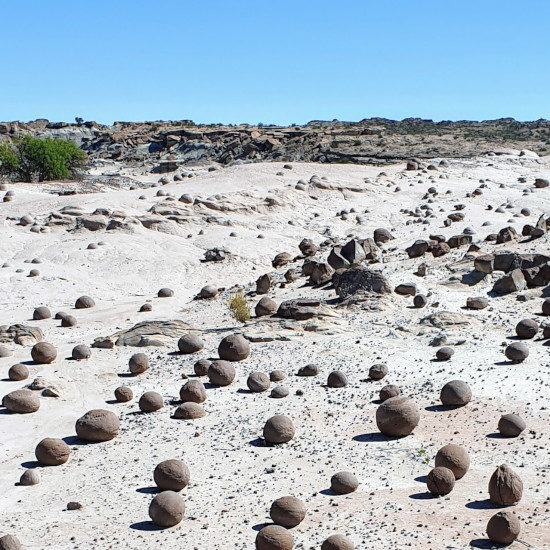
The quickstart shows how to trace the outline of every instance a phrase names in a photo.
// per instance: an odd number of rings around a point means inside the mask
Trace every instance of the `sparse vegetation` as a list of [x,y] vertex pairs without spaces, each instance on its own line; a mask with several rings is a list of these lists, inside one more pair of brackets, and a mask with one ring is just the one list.
[[232,295],[229,301],[229,308],[231,312],[237,321],[243,323],[250,319],[250,309],[241,289]]

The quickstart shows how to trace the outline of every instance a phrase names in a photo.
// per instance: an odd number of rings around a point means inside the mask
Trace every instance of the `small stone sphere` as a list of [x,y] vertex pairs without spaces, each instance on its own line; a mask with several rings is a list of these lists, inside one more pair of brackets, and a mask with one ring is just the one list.
[[414,296],[413,302],[415,307],[418,308],[422,308],[426,306],[427,304],[427,297],[422,294],[418,294]]
[[31,356],[34,362],[38,364],[50,364],[56,359],[57,355],[57,351],[55,347],[51,344],[47,342],[37,342],[33,347],[31,351]]
[[346,376],[343,372],[337,370],[331,372],[328,377],[327,382],[327,386],[331,388],[342,388],[348,385],[348,380]]
[[69,314],[63,311],[60,311],[56,313],[54,317],[57,320],[61,320]]
[[508,545],[515,541],[519,535],[521,530],[521,524],[517,516],[513,512],[507,511],[497,513],[491,517],[487,525],[486,530],[489,539],[496,544]]
[[65,315],[61,320],[61,326],[67,328],[76,326],[78,321],[77,321],[76,317],[75,317],[71,315]]
[[155,484],[162,490],[180,491],[188,485],[190,478],[190,473],[186,464],[179,460],[175,459],[169,459],[158,464],[155,468],[153,475]]
[[233,334],[223,338],[218,347],[218,353],[220,358],[227,361],[241,361],[247,358],[250,352],[250,348],[248,340],[239,334]]
[[194,365],[194,371],[197,376],[206,376],[208,372],[208,370],[212,362],[206,359],[199,359]]
[[335,474],[331,477],[331,490],[340,495],[347,494],[354,492],[358,487],[359,482],[355,475],[350,472],[343,471]]
[[508,345],[505,350],[505,354],[506,358],[513,362],[521,362],[525,360],[529,355],[529,351],[527,347],[524,343],[519,342],[515,342]]
[[526,428],[526,424],[524,420],[518,415],[512,413],[503,415],[499,420],[498,425],[498,429],[501,435],[505,437],[518,437]]
[[450,493],[454,487],[455,481],[455,477],[452,471],[445,467],[436,467],[429,472],[426,483],[429,492],[435,495],[440,496],[446,495]]
[[550,314],[550,298],[547,298],[543,301],[542,306],[542,311],[543,315],[549,316]]
[[28,469],[20,476],[19,484],[23,486],[30,486],[34,485],[39,484],[41,480],[40,473],[35,469]]
[[379,396],[381,402],[383,402],[390,398],[395,397],[400,395],[400,390],[398,386],[389,384],[391,385],[389,385],[384,386],[380,391]]
[[0,358],[4,357],[8,357],[12,355],[12,351],[7,347],[3,345],[0,344]]
[[469,455],[465,448],[455,444],[450,443],[439,449],[435,457],[435,467],[444,467],[450,469],[453,473],[456,480],[461,479],[469,469],[470,461]]
[[263,429],[263,436],[267,443],[272,444],[278,444],[285,443],[293,439],[295,433],[295,429],[292,421],[288,416],[282,415],[275,415],[267,420]]
[[272,504],[269,513],[272,520],[275,524],[288,528],[294,527],[301,523],[305,517],[306,513],[306,508],[304,503],[298,498],[291,496],[285,496],[275,500]]
[[204,385],[201,381],[197,380],[190,380],[181,387],[180,392],[180,397],[183,402],[190,402],[201,403],[206,400],[206,393]]
[[279,525],[268,525],[260,530],[257,535],[255,542],[256,550],[292,550],[294,543],[293,535],[285,528]]
[[547,324],[547,325],[543,327],[543,338],[546,339],[550,339],[550,324]]
[[388,369],[386,365],[384,364],[376,364],[372,366],[371,366],[369,370],[369,377],[374,380],[380,380],[384,378],[388,373]]
[[404,396],[396,396],[388,399],[381,404],[376,411],[376,422],[380,432],[387,436],[394,437],[403,437],[409,435],[419,423],[420,419],[420,414],[417,404],[411,399]]
[[287,386],[281,385],[276,385],[272,390],[270,394],[270,397],[279,399],[287,397],[289,394],[289,390]]
[[42,465],[51,466],[55,466],[63,464],[68,461],[70,454],[70,448],[63,440],[55,438],[46,438],[39,442],[35,449],[35,455],[37,459]]
[[160,298],[174,297],[174,292],[172,289],[166,288],[161,288],[158,292],[157,296]]
[[113,412],[101,409],[93,409],[86,413],[76,421],[75,428],[77,436],[86,441],[99,442],[103,442],[111,440],[117,436],[119,429],[119,418]]
[[277,311],[277,305],[275,301],[268,297],[264,295],[258,302],[255,307],[255,313],[257,317],[267,316],[272,314]]
[[497,467],[495,471],[490,478],[488,487],[489,497],[492,502],[500,506],[511,506],[516,504],[521,500],[523,491],[523,483],[519,475],[512,470],[508,465],[504,464]]
[[189,333],[180,337],[178,341],[178,347],[179,351],[183,354],[190,354],[198,352],[204,348],[204,343],[198,334]]
[[87,359],[91,357],[91,349],[87,346],[83,344],[82,344],[75,346],[72,351],[72,358],[75,360],[82,360]]
[[318,365],[314,364],[307,364],[299,369],[297,373],[297,376],[306,377],[311,377],[316,376],[319,374],[320,370]]
[[18,538],[12,535],[8,534],[0,537],[0,550],[24,550]]
[[454,355],[454,350],[449,347],[445,346],[436,351],[436,356],[437,360],[442,361],[446,361],[451,359],[452,355]]
[[539,327],[537,322],[531,319],[523,319],[516,325],[515,330],[516,334],[519,338],[526,339],[530,339],[534,338],[537,334]]
[[139,401],[139,407],[142,412],[149,413],[154,412],[160,410],[164,406],[164,402],[162,396],[158,393],[154,391],[146,391],[141,397]]
[[270,372],[269,377],[272,382],[278,382],[284,380],[286,377],[284,373],[280,370],[274,370]]
[[442,389],[440,395],[440,399],[443,405],[448,406],[463,406],[470,402],[472,395],[471,389],[467,383],[459,380],[454,380],[445,384]]
[[268,376],[264,373],[260,372],[253,372],[248,376],[247,381],[247,385],[250,391],[257,393],[267,391],[270,386],[270,380]]
[[28,277],[38,277],[40,275],[40,271],[36,269],[31,269],[29,272]]
[[13,381],[21,381],[27,379],[29,376],[29,370],[26,365],[19,363],[11,366],[8,372],[8,378]]
[[222,360],[216,360],[211,363],[207,374],[210,382],[217,386],[229,386],[235,378],[236,374],[235,368],[230,362]]
[[173,418],[177,419],[188,420],[192,420],[204,417],[206,414],[203,407],[199,403],[191,402],[185,402],[177,407],[174,413]]
[[152,521],[157,525],[161,527],[171,527],[177,525],[182,521],[185,511],[185,505],[182,497],[177,493],[173,491],[164,491],[154,497],[149,506],[149,515]]
[[51,312],[48,308],[44,306],[40,306],[35,309],[33,313],[33,320],[42,320],[46,319],[51,318]]
[[140,307],[139,312],[148,312],[152,311],[152,304],[148,303],[145,303]]
[[330,536],[322,543],[321,550],[355,550],[355,546],[351,540],[343,535],[339,534],[335,534]]
[[137,375],[141,374],[145,372],[149,369],[149,360],[146,354],[142,353],[136,353],[130,357],[129,362],[129,369],[132,374]]
[[201,289],[200,293],[200,297],[204,299],[210,299],[215,298],[218,293],[218,288],[212,285],[206,285]]
[[84,309],[91,308],[95,306],[95,302],[94,301],[91,297],[87,296],[81,296],[76,300],[75,304],[75,308],[78,309]]
[[116,388],[114,392],[115,398],[118,402],[128,402],[132,400],[133,398],[133,392],[130,387],[121,386],[117,388]]
[[11,392],[5,395],[2,400],[3,405],[10,413],[25,414],[36,412],[40,407],[40,401],[38,396],[29,389],[20,389]]

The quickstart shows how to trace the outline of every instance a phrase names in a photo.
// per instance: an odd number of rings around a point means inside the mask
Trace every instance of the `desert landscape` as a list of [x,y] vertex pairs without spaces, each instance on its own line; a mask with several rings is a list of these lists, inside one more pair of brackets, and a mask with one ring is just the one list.
[[[432,128],[423,139],[408,126],[368,121],[358,125],[314,123],[302,128],[196,128],[171,123],[102,127],[85,123],[59,125],[38,121],[0,124],[0,137],[7,141],[22,135],[72,139],[89,155],[79,179],[25,183],[5,180],[0,187],[0,396],[0,475],[0,549],[188,549],[329,550],[408,548],[550,548],[550,413],[548,407],[550,376],[550,164],[547,121],[533,127],[514,124],[515,137],[495,138],[494,130],[507,122],[471,129],[473,142],[463,138],[464,125],[445,127],[450,141]],[[362,126],[348,146],[335,144],[342,132]]]

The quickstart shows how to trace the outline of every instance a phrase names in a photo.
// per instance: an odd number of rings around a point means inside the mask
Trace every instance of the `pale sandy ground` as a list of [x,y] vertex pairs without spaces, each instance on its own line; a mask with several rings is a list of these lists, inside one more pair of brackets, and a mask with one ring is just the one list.
[[[27,549],[125,548],[253,549],[257,529],[269,520],[269,506],[276,497],[292,494],[305,500],[309,514],[293,532],[296,549],[318,549],[325,538],[336,531],[349,535],[358,549],[486,547],[484,529],[494,510],[487,506],[487,481],[497,465],[507,462],[524,480],[523,500],[514,509],[522,519],[522,534],[513,547],[550,548],[549,433],[550,348],[540,340],[529,341],[530,357],[519,365],[501,364],[504,346],[518,320],[540,312],[542,289],[523,291],[528,301],[520,302],[513,296],[491,299],[490,307],[477,313],[461,310],[468,296],[486,294],[492,286],[491,276],[472,288],[448,279],[452,274],[445,266],[464,257],[465,247],[439,259],[424,258],[432,268],[424,279],[412,275],[421,260],[409,260],[399,251],[388,254],[388,263],[379,265],[393,284],[414,281],[439,308],[411,309],[411,299],[396,295],[384,301],[384,311],[338,308],[338,328],[331,334],[287,330],[287,340],[252,344],[250,358],[237,365],[237,379],[230,387],[207,390],[206,417],[189,423],[170,419],[184,373],[191,374],[195,359],[214,356],[221,337],[236,328],[227,308],[227,291],[212,301],[192,301],[192,297],[207,283],[223,287],[253,283],[258,276],[272,270],[271,259],[280,251],[298,255],[298,242],[307,236],[319,244],[327,235],[369,237],[376,227],[389,227],[397,238],[389,244],[399,250],[432,233],[452,236],[468,226],[476,229],[475,242],[515,220],[517,229],[550,211],[550,189],[522,195],[536,176],[550,177],[549,163],[510,156],[453,162],[442,171],[419,176],[396,165],[384,169],[388,177],[377,177],[380,167],[296,164],[281,177],[282,163],[236,166],[211,173],[199,169],[195,178],[161,187],[178,198],[183,192],[204,198],[219,193],[244,206],[261,203],[268,194],[281,201],[281,206],[229,213],[209,212],[220,220],[232,220],[232,226],[204,222],[205,210],[172,234],[140,228],[136,231],[68,232],[61,228],[38,235],[15,223],[28,212],[39,220],[66,205],[79,205],[88,213],[101,206],[139,216],[164,198],[155,196],[158,189],[124,189],[62,197],[46,192],[64,184],[9,185],[17,193],[13,202],[0,204],[0,265],[8,260],[13,266],[0,269],[0,325],[18,323],[38,326],[59,351],[56,363],[45,367],[30,363],[31,379],[40,375],[64,388],[60,399],[41,397],[41,410],[31,415],[0,414],[0,534],[15,533]],[[181,319],[204,330],[205,350],[192,358],[169,354],[177,347],[94,349],[88,362],[68,361],[72,347],[148,319]],[[154,491],[151,472],[159,461],[182,457],[191,471],[191,484],[182,492],[188,508],[183,522],[170,530],[154,530],[146,512]],[[379,388],[395,382],[421,406],[421,423],[411,436],[396,441],[379,437],[374,419]],[[424,479],[430,468],[418,456],[423,448],[432,463],[436,451],[449,441],[468,447],[472,468],[447,498],[426,498]],[[427,343],[442,331],[418,325],[421,318],[439,309],[472,314],[470,326],[445,331],[451,343],[464,340],[449,363],[432,362],[436,349]],[[121,418],[120,436],[108,443],[83,445],[74,439],[74,421],[90,408],[108,408]],[[35,487],[15,486],[26,466],[35,466],[34,447],[44,437],[70,438],[71,459],[61,467],[39,468],[43,481]],[[245,392],[247,374],[256,370],[267,372],[277,368],[287,373],[290,397],[280,400]],[[265,420],[277,412],[291,416],[296,426],[296,437],[289,444],[271,448],[257,443]],[[471,384],[474,398],[466,408],[444,412],[425,408],[439,404],[439,390],[446,381],[459,378]],[[439,191],[430,225],[406,224],[411,218],[399,210],[418,206],[425,191],[433,184]],[[520,412],[529,427],[519,439],[492,438],[501,413]],[[30,360],[30,348],[12,345],[14,356],[0,359],[0,396],[29,383],[5,381],[10,364]],[[349,469],[361,480],[358,491],[345,497],[327,493],[332,473]],[[293,189],[297,180],[315,174],[333,183],[360,185],[364,192]],[[39,305],[72,312],[80,322],[76,328],[60,328],[58,320],[32,321],[32,310]],[[335,297],[334,291],[313,290],[301,280],[269,294],[276,300],[306,296]],[[167,405],[155,414],[138,414],[137,400],[144,390],[160,391]],[[128,358],[137,351],[147,351],[152,367],[142,378],[125,378]],[[548,237],[529,244],[502,246],[482,242],[484,252],[505,248],[550,253]],[[235,255],[223,263],[200,263],[206,249],[215,246],[225,247]],[[351,383],[346,389],[325,389],[326,375],[336,368],[345,371]],[[445,228],[441,222],[459,201],[466,204],[466,221]],[[391,371],[383,382],[365,382],[370,365],[383,361]],[[122,384],[131,385],[136,399],[128,404],[113,404],[113,389]],[[297,378],[293,373],[309,361],[321,364],[322,374],[314,379]],[[94,297],[96,308],[73,311],[74,300],[84,294]],[[365,221],[342,220],[334,214],[354,207]],[[465,198],[482,179],[491,179],[482,196]],[[156,299],[158,289],[167,286],[176,292],[172,299]],[[515,206],[502,214],[484,208],[509,202]],[[82,511],[65,511],[69,500],[83,503]],[[138,313],[139,305],[151,299],[153,312]],[[531,217],[512,218],[523,206],[531,209]],[[31,267],[41,270],[38,278],[26,277]],[[96,250],[85,249],[90,242],[106,242]],[[36,266],[24,261],[37,257],[44,261]],[[518,176],[528,176],[528,184],[517,183]]]

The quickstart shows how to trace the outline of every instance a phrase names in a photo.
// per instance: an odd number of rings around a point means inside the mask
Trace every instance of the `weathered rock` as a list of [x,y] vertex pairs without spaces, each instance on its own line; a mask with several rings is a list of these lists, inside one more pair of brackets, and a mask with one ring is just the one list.
[[331,482],[330,487],[332,491],[338,494],[342,495],[351,493],[357,490],[359,484],[358,480],[354,474],[350,472],[343,471],[335,474],[331,477]]
[[384,228],[378,228],[374,231],[373,238],[376,244],[381,243],[383,243],[382,244],[394,239],[393,235],[386,229]]
[[308,377],[317,376],[319,373],[319,366],[315,364],[307,364],[299,369],[297,373],[297,376]]
[[307,257],[311,257],[316,255],[319,249],[318,248],[313,242],[312,240],[308,239],[304,239],[299,243],[299,248],[302,254]]
[[285,528],[279,525],[269,525],[262,528],[258,533],[256,537],[255,544],[256,550],[292,550],[294,543],[293,535]]
[[455,481],[455,477],[452,471],[448,468],[439,466],[431,470],[428,475],[426,481],[429,492],[435,495],[440,496],[446,495],[450,493],[454,487]]
[[468,384],[459,380],[454,380],[445,384],[442,389],[440,395],[441,402],[445,406],[463,406],[470,402],[472,395],[471,390]]
[[519,535],[521,530],[521,525],[519,520],[515,514],[509,511],[504,511],[497,513],[491,517],[487,525],[486,530],[488,536],[491,541],[500,545],[508,545],[515,541]]
[[33,320],[42,320],[46,319],[51,318],[51,312],[48,307],[43,306],[42,306],[35,308],[35,309],[33,313]]
[[524,339],[530,339],[534,338],[537,334],[539,328],[538,324],[535,320],[531,319],[523,319],[515,326],[515,331],[518,337]]
[[154,470],[153,476],[155,484],[162,490],[176,491],[180,491],[189,484],[190,476],[189,470],[186,464],[179,460],[175,459],[170,459],[159,463]]
[[188,380],[180,389],[180,399],[184,402],[190,402],[201,403],[206,400],[206,393],[204,385],[201,381],[197,380]]
[[474,259],[474,269],[479,272],[483,273],[488,274],[492,273],[494,269],[495,256],[491,255],[478,256],[478,257]]
[[223,360],[216,360],[211,363],[207,374],[210,382],[217,386],[227,386],[231,384],[236,375],[235,369],[231,362]]
[[330,536],[322,543],[321,550],[354,550],[355,546],[351,540],[343,535],[339,534],[335,534]]
[[272,284],[272,277],[268,274],[264,274],[257,279],[256,284],[256,292],[259,294],[267,294],[271,288]]
[[267,443],[272,445],[277,444],[285,443],[294,438],[295,430],[292,420],[288,416],[282,415],[275,415],[267,420],[263,429],[263,436]]
[[127,402],[131,401],[133,398],[133,393],[131,389],[132,388],[122,386],[121,387],[117,387],[114,392],[115,398],[119,403]]
[[250,346],[248,340],[239,334],[231,334],[222,339],[218,347],[218,353],[220,358],[227,361],[241,361],[247,358],[250,352]]
[[186,354],[192,354],[197,352],[203,349],[204,345],[203,341],[199,335],[194,333],[189,333],[180,337],[178,341],[178,348],[181,353]]
[[523,484],[519,476],[507,465],[503,464],[497,468],[490,478],[488,490],[490,499],[492,502],[500,506],[511,506],[516,504],[521,500],[523,489]]
[[292,261],[292,256],[288,253],[284,252],[276,255],[272,262],[272,266],[275,268],[282,267],[288,264],[288,263]]
[[492,291],[498,294],[507,294],[518,291],[524,290],[526,287],[526,282],[525,278],[521,269],[514,269],[513,271],[499,279],[494,283]]
[[400,395],[400,390],[398,386],[394,385],[386,385],[380,390],[379,397],[381,402],[383,402],[392,397],[396,397],[396,396]]
[[207,359],[199,359],[194,365],[194,371],[197,376],[206,376],[211,363],[212,362]]
[[331,372],[328,377],[327,382],[327,386],[331,388],[340,388],[344,387],[348,385],[348,380],[346,376],[343,372],[337,370]]
[[139,401],[139,409],[145,413],[149,413],[157,411],[161,409],[164,405],[164,401],[161,395],[154,391],[146,391],[141,397]]
[[517,362],[521,362],[525,360],[529,355],[529,351],[526,345],[520,342],[513,342],[506,347],[505,351],[505,355],[510,361]]
[[279,306],[277,312],[277,316],[282,318],[298,320],[307,320],[316,316],[319,311],[320,301],[313,299],[304,299],[300,298],[296,299],[283,301]]
[[274,314],[277,310],[277,305],[275,301],[268,297],[264,295],[255,306],[255,313],[257,317],[267,316]]
[[374,380],[380,380],[384,378],[388,373],[388,367],[384,364],[376,364],[372,366],[371,366],[369,370],[369,377]]
[[334,270],[328,263],[318,262],[313,266],[310,276],[310,282],[315,285],[319,285],[324,284],[330,281],[334,272]]
[[28,389],[20,389],[11,392],[5,395],[2,400],[2,404],[10,413],[25,414],[36,412],[40,407],[40,401],[38,396]]
[[57,351],[55,347],[51,344],[46,342],[39,342],[34,345],[31,351],[31,356],[34,362],[38,364],[50,364],[56,359],[57,355]]
[[499,420],[498,425],[498,429],[501,435],[505,437],[518,437],[526,428],[526,424],[524,420],[518,415],[514,414],[504,414]]
[[419,423],[420,419],[420,415],[418,407],[412,399],[404,396],[398,396],[387,399],[379,406],[376,412],[376,421],[378,428],[384,435],[392,437],[403,437],[409,435]]
[[68,461],[70,454],[70,448],[63,440],[55,438],[45,438],[39,442],[35,449],[35,455],[37,459],[42,465],[49,466],[55,466],[63,464]]
[[469,309],[478,310],[485,309],[488,305],[488,299],[484,297],[468,297],[466,303],[466,307]]
[[340,297],[345,298],[357,294],[371,293],[382,294],[391,293],[391,288],[387,280],[381,273],[362,267],[358,267],[335,273],[332,280],[336,291]]
[[75,304],[75,308],[78,309],[84,309],[91,308],[95,306],[95,302],[94,301],[91,297],[87,296],[81,296],[76,300]]
[[303,502],[298,498],[291,496],[287,496],[276,499],[272,504],[270,510],[270,516],[273,522],[286,528],[291,528],[296,526],[302,522],[306,514],[306,508]]
[[117,436],[119,429],[119,419],[113,412],[101,409],[94,409],[89,411],[77,420],[75,427],[76,432],[78,437],[86,441],[97,442],[103,442],[111,440]]
[[436,355],[436,359],[440,361],[447,361],[451,359],[451,358],[454,354],[454,350],[447,346],[445,346],[437,350]]
[[500,244],[518,239],[518,235],[513,227],[506,227],[501,229],[497,235],[496,244]]
[[337,246],[332,248],[327,258],[327,262],[332,269],[337,270],[342,269],[346,269],[350,267],[349,261],[344,258],[341,253],[341,247]]
[[469,455],[465,448],[455,444],[450,443],[439,449],[435,457],[435,467],[444,467],[450,469],[453,473],[456,479],[457,480],[461,479],[469,469],[470,461]]
[[157,296],[160,298],[165,298],[172,297],[174,296],[174,292],[172,289],[164,287],[164,288],[159,289]]
[[81,344],[74,347],[71,354],[72,358],[73,359],[78,361],[87,359],[91,357],[91,351],[90,349],[87,345]]
[[399,284],[395,289],[396,294],[404,295],[415,296],[417,292],[417,288],[415,284],[413,283],[401,283],[403,284]]
[[149,360],[146,354],[142,353],[136,353],[130,357],[129,362],[129,369],[132,374],[137,375],[142,374],[149,369]]
[[164,491],[154,497],[149,506],[149,515],[152,521],[157,525],[161,527],[171,527],[177,525],[182,521],[185,511],[185,505],[181,496],[177,493],[173,491]]
[[429,248],[429,243],[424,240],[417,240],[409,247],[405,250],[410,258],[415,258],[423,256],[427,252]]
[[345,258],[351,266],[360,264],[362,261],[366,259],[366,255],[363,247],[356,239],[351,239],[347,244],[343,246],[340,252],[341,256]]
[[18,364],[12,365],[8,371],[8,378],[13,381],[21,381],[27,379],[29,376],[29,370],[25,364]]

